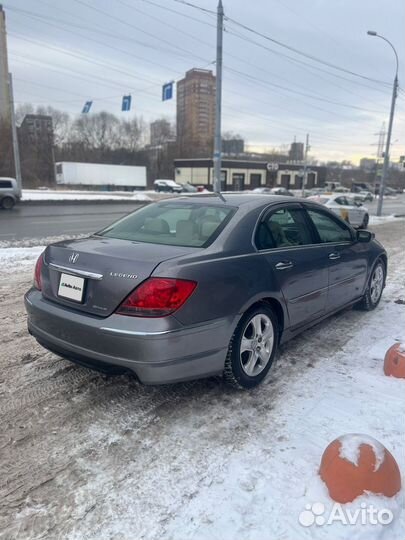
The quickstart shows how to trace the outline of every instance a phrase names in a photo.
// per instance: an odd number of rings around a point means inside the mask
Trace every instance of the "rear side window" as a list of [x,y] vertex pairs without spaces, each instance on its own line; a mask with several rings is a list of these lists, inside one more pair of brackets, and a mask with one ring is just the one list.
[[237,210],[233,207],[203,204],[185,203],[159,203],[146,206],[119,221],[98,233],[99,235],[114,238],[147,243],[191,247],[206,247],[217,237]]
[[335,199],[335,202],[340,205],[350,205],[350,203],[347,198],[342,196]]
[[0,180],[0,188],[12,188],[12,182],[10,181],[4,180]]
[[256,245],[258,249],[267,249],[305,245],[313,243],[312,237],[305,220],[304,212],[300,209],[294,209],[282,208],[271,213],[264,217],[257,230],[256,237]]
[[352,240],[352,234],[349,228],[348,228],[342,223],[341,223],[324,213],[316,210],[308,210],[307,211],[314,225],[317,230],[322,243],[337,242],[346,242]]

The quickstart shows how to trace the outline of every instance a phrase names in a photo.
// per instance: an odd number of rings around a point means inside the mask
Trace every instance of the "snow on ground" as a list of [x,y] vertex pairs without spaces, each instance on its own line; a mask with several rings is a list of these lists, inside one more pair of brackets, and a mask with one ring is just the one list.
[[332,440],[350,432],[376,438],[395,456],[405,481],[405,381],[383,376],[383,357],[390,344],[405,341],[403,223],[389,222],[378,227],[377,236],[389,251],[389,280],[380,306],[370,314],[351,309],[332,317],[285,345],[265,384],[250,392],[227,389],[218,378],[161,387],[143,387],[128,376],[108,378],[71,364],[42,349],[27,333],[21,295],[31,284],[31,273],[17,272],[0,278],[0,315],[2,322],[0,357],[0,528],[4,538],[17,540],[47,538],[106,540],[209,540],[403,540],[405,536],[404,488],[393,500],[368,494],[342,507],[344,512],[371,505],[392,511],[395,520],[387,525],[343,525],[339,523],[303,526],[309,523],[307,505],[316,504],[317,518],[329,518],[333,503],[317,472],[323,451]]
[[98,200],[106,201],[111,200],[148,201],[152,200],[151,195],[155,195],[155,191],[146,191],[122,192],[116,191],[112,192],[73,190],[26,190],[22,190],[22,201],[59,201],[64,200],[68,201],[87,200],[91,201]]
[[372,226],[394,221],[404,221],[405,218],[401,217],[396,217],[396,215],[378,216],[371,215],[369,221],[369,225]]
[[40,246],[20,248],[9,247],[7,248],[0,248],[0,273],[5,274],[14,273],[26,269],[32,269],[39,255],[45,250],[45,246]]

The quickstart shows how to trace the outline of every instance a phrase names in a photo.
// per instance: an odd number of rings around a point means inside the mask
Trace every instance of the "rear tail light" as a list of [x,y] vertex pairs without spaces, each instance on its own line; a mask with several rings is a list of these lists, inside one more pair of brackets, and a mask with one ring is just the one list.
[[41,254],[37,260],[35,267],[34,276],[34,282],[33,284],[36,289],[41,290],[42,290],[41,273],[43,265],[43,254]]
[[149,278],[133,291],[118,308],[117,313],[123,315],[146,317],[160,317],[168,315],[177,310],[191,295],[196,287],[197,283],[193,281],[168,278]]

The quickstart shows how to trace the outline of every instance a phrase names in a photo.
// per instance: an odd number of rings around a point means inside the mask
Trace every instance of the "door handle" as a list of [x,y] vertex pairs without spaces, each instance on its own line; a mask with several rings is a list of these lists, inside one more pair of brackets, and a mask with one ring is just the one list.
[[340,259],[340,254],[335,252],[336,253],[330,253],[329,255],[329,259],[332,260]]
[[274,265],[277,270],[283,270],[290,269],[295,265],[290,261],[281,261]]

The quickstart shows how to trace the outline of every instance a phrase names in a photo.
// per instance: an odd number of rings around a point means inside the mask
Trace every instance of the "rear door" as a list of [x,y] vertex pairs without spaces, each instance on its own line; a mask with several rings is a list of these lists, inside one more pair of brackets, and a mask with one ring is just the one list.
[[362,224],[364,217],[364,210],[354,205],[354,199],[353,201],[349,199],[345,196],[341,196],[335,199],[335,203],[339,205],[339,211],[335,213],[341,216],[340,217],[354,226],[359,226]]
[[327,301],[327,311],[333,311],[361,296],[367,277],[367,250],[359,243],[355,241],[354,231],[347,225],[326,211],[317,207],[308,206],[307,211],[319,237],[319,242],[326,250],[329,267],[329,289]]
[[268,263],[268,280],[275,279],[285,298],[292,328],[304,325],[308,322],[321,316],[325,312],[328,286],[328,260],[325,247],[316,242],[311,224],[307,219],[306,214],[299,203],[285,203],[276,206],[272,205],[259,222],[255,237],[256,246]]

